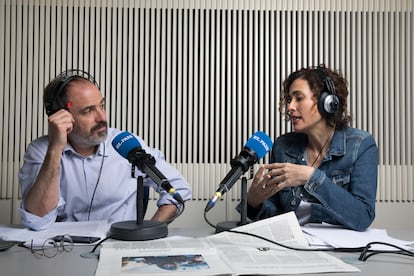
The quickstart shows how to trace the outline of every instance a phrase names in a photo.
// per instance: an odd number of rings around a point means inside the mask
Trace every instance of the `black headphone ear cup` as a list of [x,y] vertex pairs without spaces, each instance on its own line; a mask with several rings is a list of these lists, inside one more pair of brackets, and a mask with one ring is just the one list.
[[48,117],[49,116],[53,114],[53,113],[51,101],[50,103],[49,101],[45,103],[45,111]]
[[58,95],[53,94],[46,99],[45,98],[44,106],[47,116],[50,116],[56,112],[61,108],[59,103],[58,102]]
[[60,98],[59,98],[61,93],[59,92],[58,94],[54,95],[48,99],[46,100],[44,105],[47,116],[50,116],[57,112],[59,109],[64,108],[64,106],[61,102]]
[[334,114],[339,108],[339,100],[337,96],[329,93],[325,91],[323,91],[320,96],[318,103],[318,109],[322,116],[327,117],[334,115]]

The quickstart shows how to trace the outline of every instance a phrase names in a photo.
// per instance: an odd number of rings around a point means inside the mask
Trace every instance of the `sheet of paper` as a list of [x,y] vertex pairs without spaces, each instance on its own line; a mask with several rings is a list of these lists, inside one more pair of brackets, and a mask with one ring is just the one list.
[[6,225],[2,224],[4,225],[0,225],[0,238],[4,240],[19,241],[26,241],[30,239],[33,234],[32,231],[20,225]]
[[[411,249],[408,246],[414,242],[412,241],[406,241],[393,238],[388,235],[386,229],[369,229],[362,232],[341,228],[343,227],[327,224],[309,224],[301,227],[310,245],[315,246],[325,245],[337,248],[340,247],[353,248],[366,246],[369,242],[378,241],[393,244],[407,249]],[[395,248],[381,245],[374,245],[371,249],[382,250],[395,250]]]
[[[308,243],[303,234],[297,219],[293,212],[280,215],[258,221],[234,228],[232,230],[251,233],[274,241],[288,245],[293,244],[297,246],[307,247]],[[222,232],[208,237],[208,240],[213,241],[219,239],[222,243],[226,238],[231,243],[239,244],[247,242],[247,245],[251,245],[254,242],[262,241],[254,237],[251,239],[245,235],[234,234],[227,232]]]
[[29,243],[33,241],[33,245],[42,245],[44,241],[57,235],[63,235],[90,236],[94,236],[102,238],[106,237],[108,230],[110,226],[106,221],[92,221],[88,222],[62,222],[54,223],[52,226],[45,230],[39,231],[34,231],[20,226],[8,225],[4,225],[0,226],[0,235],[3,239],[8,240],[23,241]]

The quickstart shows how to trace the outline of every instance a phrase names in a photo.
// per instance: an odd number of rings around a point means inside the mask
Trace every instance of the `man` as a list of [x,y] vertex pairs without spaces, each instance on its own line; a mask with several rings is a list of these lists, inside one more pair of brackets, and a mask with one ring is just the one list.
[[[137,176],[146,176],[136,168],[135,177],[131,177],[131,164],[116,151],[111,144],[112,140],[121,131],[108,127],[105,109],[105,100],[96,83],[88,73],[77,70],[69,70],[59,75],[46,86],[44,93],[45,110],[48,116],[48,134],[31,142],[26,151],[23,165],[19,172],[19,180],[22,190],[23,199],[20,209],[22,220],[26,226],[35,230],[45,229],[56,221],[74,221],[105,220],[112,222],[136,219],[136,198]],[[136,137],[144,150],[155,158],[157,167],[168,179],[170,183],[185,201],[191,197],[191,190],[187,182],[179,172],[166,162],[161,152],[148,147],[140,138]],[[151,220],[170,222],[184,207],[148,177],[144,177],[144,185],[153,187],[160,195],[157,202],[158,208]]]

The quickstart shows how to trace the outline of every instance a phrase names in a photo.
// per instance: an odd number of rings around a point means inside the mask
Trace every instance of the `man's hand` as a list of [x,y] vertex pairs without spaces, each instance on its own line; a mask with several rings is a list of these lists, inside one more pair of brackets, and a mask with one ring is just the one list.
[[62,152],[64,148],[67,144],[67,137],[69,133],[73,130],[73,125],[75,121],[71,113],[66,110],[62,109],[51,115],[48,119],[48,130],[49,146],[49,150],[56,150]]

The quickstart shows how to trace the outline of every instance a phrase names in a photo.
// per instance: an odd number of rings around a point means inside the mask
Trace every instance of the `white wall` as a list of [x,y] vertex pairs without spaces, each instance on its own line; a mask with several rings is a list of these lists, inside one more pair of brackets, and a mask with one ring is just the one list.
[[[189,225],[201,219],[207,198],[211,196],[227,169],[230,159],[239,152],[243,144],[254,131],[261,129],[273,138],[290,129],[276,109],[281,82],[288,73],[301,67],[324,63],[342,70],[350,81],[349,109],[354,118],[351,125],[371,132],[377,140],[380,151],[377,225],[406,225],[414,204],[413,154],[414,122],[414,44],[413,0],[341,1],[312,0],[248,1],[60,1],[0,0],[0,130],[0,223],[19,222],[17,209],[20,198],[17,175],[27,143],[48,131],[42,102],[43,88],[57,73],[67,68],[82,68],[94,74],[108,100],[107,108],[111,126],[137,133],[151,146],[161,149],[166,155],[168,161],[179,166],[193,187],[194,197],[181,220]],[[213,218],[226,220],[234,217],[232,204],[238,200],[238,187],[234,187],[228,199],[211,211]]]

